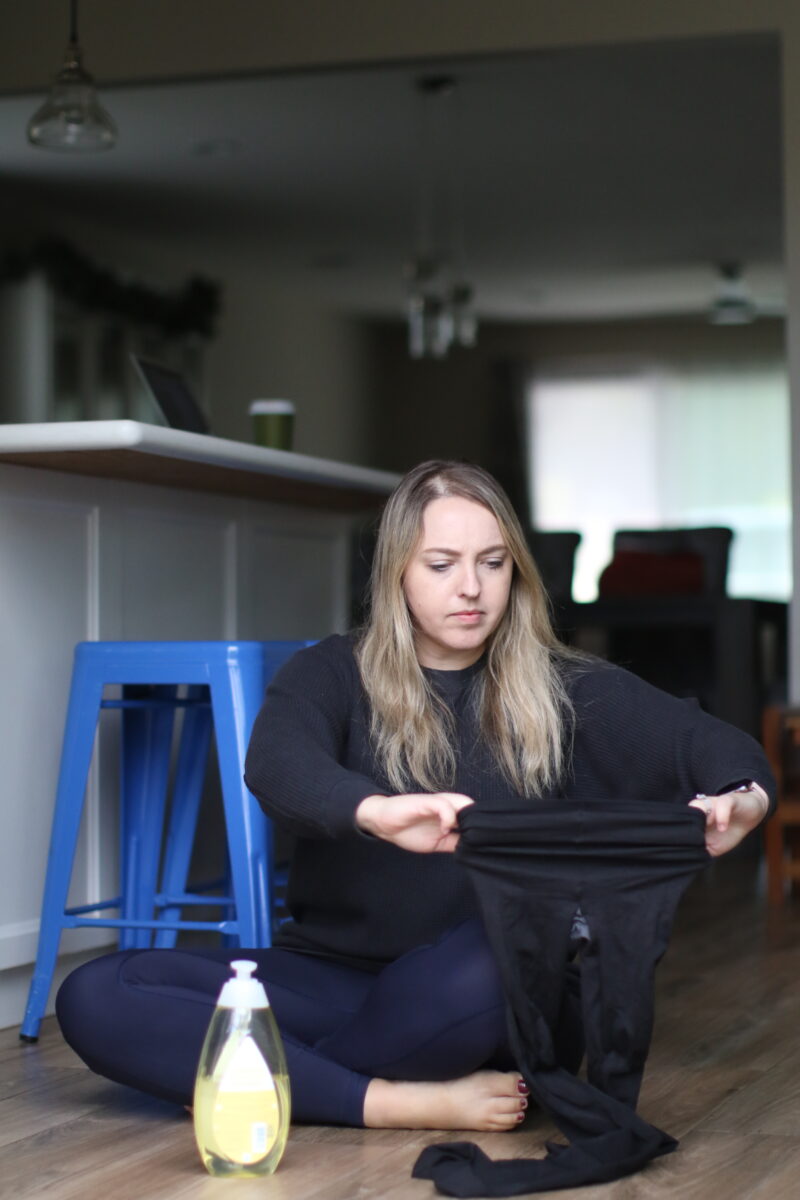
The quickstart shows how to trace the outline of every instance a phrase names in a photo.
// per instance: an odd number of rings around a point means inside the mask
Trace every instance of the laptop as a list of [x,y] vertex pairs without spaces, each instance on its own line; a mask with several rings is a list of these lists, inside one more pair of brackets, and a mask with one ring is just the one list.
[[208,423],[193,394],[180,373],[161,364],[141,358],[132,352],[130,358],[147,391],[168,426],[186,431],[206,434],[210,432]]

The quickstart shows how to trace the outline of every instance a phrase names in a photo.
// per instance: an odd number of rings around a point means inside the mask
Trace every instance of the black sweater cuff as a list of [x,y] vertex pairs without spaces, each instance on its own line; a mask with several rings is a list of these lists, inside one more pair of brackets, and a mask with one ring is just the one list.
[[362,800],[371,795],[385,795],[386,793],[367,777],[351,772],[347,777],[335,784],[328,794],[324,804],[324,819],[327,833],[333,838],[355,834],[366,837],[371,836],[362,832],[358,827],[355,820],[355,811]]

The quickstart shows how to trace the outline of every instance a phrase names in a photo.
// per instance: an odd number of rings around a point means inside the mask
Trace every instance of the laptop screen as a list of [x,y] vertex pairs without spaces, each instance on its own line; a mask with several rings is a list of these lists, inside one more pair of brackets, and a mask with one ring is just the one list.
[[182,376],[175,370],[131,354],[131,360],[146,388],[168,425],[173,428],[198,433],[209,433],[208,423],[192,393]]

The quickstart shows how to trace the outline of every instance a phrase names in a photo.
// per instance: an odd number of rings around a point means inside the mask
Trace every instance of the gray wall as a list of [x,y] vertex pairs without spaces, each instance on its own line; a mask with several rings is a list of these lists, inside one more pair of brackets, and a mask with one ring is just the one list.
[[409,359],[404,331],[399,324],[374,324],[370,326],[369,392],[373,400],[374,461],[386,469],[403,470],[428,457],[467,458],[491,467],[500,452],[497,442],[507,431],[507,423],[497,408],[501,400],[496,368],[511,360],[535,370],[554,360],[584,359],[633,360],[651,365],[708,367],[735,366],[756,361],[772,364],[785,362],[784,322],[764,319],[746,327],[713,327],[699,318],[692,320],[629,321],[556,325],[485,324],[480,331],[478,346],[472,350],[453,350],[445,361]]

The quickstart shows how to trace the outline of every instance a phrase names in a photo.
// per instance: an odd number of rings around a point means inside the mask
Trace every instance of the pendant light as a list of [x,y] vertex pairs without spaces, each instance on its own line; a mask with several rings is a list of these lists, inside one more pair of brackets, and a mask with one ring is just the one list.
[[54,81],[46,101],[34,114],[27,127],[28,139],[32,145],[45,149],[68,152],[95,152],[112,148],[116,142],[117,132],[113,120],[99,102],[92,76],[83,68],[77,29],[77,0],[70,0],[70,16],[69,39],[63,64]]
[[451,346],[473,347],[477,337],[477,320],[474,307],[474,289],[467,280],[465,267],[463,174],[464,170],[460,115],[452,111],[457,99],[457,82],[452,76],[433,75],[420,77],[416,82],[418,102],[418,163],[415,252],[403,271],[407,285],[406,310],[409,355],[413,358],[445,358]]
[[718,265],[717,293],[709,313],[710,323],[717,325],[741,325],[750,324],[757,319],[758,313],[756,306],[743,279],[741,263],[733,261],[725,261]]

